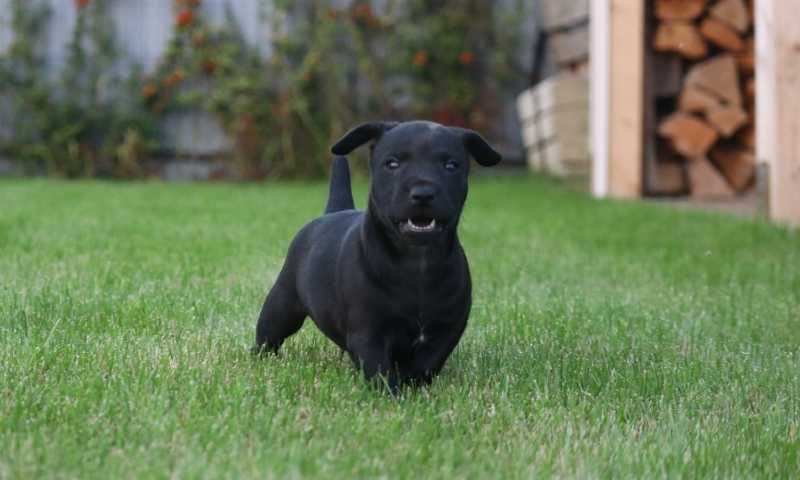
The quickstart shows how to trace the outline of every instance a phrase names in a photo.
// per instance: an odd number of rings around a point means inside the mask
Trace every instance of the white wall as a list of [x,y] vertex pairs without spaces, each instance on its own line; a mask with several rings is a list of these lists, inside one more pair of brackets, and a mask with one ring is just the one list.
[[[110,17],[114,25],[116,46],[120,51],[120,62],[116,67],[120,73],[127,72],[134,63],[143,67],[145,72],[152,71],[163,54],[172,33],[175,13],[173,0],[106,0],[108,4]],[[202,0],[201,7],[204,18],[214,24],[225,22],[227,7],[231,11],[246,40],[261,51],[265,57],[270,56],[270,1],[258,0]],[[225,136],[211,116],[202,114],[189,115],[181,114],[167,118],[164,125],[164,144],[183,153],[194,154],[214,153],[228,148]],[[52,9],[42,49],[46,62],[48,78],[57,79],[67,59],[67,49],[76,18],[75,0],[27,0],[33,2],[46,2]],[[524,44],[520,49],[518,61],[524,69],[529,70],[533,59],[533,45],[538,29],[535,17],[538,0],[529,0],[526,15],[530,16],[524,27]],[[505,151],[522,150],[518,137],[518,127],[513,100],[514,95],[510,95],[504,110],[502,121],[508,144],[503,146]],[[8,47],[12,39],[10,28],[11,0],[0,0],[0,53]],[[332,4],[338,8],[346,8],[353,0],[333,0]],[[375,2],[376,10],[382,10],[389,0]],[[503,5],[515,5],[516,0],[500,0]]]
[[[127,72],[135,64],[140,65],[147,72],[153,71],[166,48],[172,34],[175,14],[172,0],[107,0],[109,9],[109,15],[114,26],[116,46],[120,52],[120,61],[116,66],[119,72]],[[180,114],[167,117],[164,124],[164,145],[185,154],[209,154],[225,150],[229,146],[225,135],[211,115],[199,113],[192,115]],[[266,57],[270,53],[268,48],[269,22],[263,21],[262,2],[258,0],[204,0],[201,5],[203,17],[213,24],[222,24],[226,18],[226,8],[230,9],[246,40],[261,50]],[[40,47],[45,61],[47,77],[56,81],[67,60],[67,51],[76,19],[74,0],[41,0],[50,6],[51,15],[45,28],[44,43]],[[0,51],[6,50],[14,38],[10,30],[11,12],[11,0],[0,0]]]

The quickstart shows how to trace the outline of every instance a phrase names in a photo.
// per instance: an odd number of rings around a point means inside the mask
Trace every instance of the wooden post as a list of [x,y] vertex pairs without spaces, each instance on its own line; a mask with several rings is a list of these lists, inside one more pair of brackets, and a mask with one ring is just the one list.
[[610,0],[595,0],[590,3],[590,76],[591,80],[590,89],[590,124],[592,168],[592,193],[597,197],[606,197],[609,192],[609,181],[608,168],[609,164],[610,106]]
[[614,197],[629,198],[639,198],[642,194],[643,175],[644,103],[644,44],[645,2],[634,0],[611,0],[610,29],[610,72],[609,76],[610,90],[610,141],[608,165],[609,194]]
[[772,218],[795,225],[800,225],[800,44],[800,11],[795,2],[778,1],[774,3],[777,47],[776,54],[776,98],[781,100],[777,103],[776,129],[777,141],[776,146],[777,154],[771,165],[770,200]]

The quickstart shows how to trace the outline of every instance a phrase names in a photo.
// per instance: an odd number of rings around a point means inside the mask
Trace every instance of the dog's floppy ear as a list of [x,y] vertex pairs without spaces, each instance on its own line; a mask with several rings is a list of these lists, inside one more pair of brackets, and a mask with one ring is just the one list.
[[390,122],[380,121],[378,122],[370,122],[359,125],[348,132],[331,148],[331,152],[335,155],[347,155],[360,146],[371,140],[377,139],[385,132],[397,125],[397,122]]
[[464,146],[473,158],[481,165],[486,167],[495,165],[502,160],[502,155],[492,148],[480,134],[472,130],[461,128],[455,128],[456,131],[460,133]]

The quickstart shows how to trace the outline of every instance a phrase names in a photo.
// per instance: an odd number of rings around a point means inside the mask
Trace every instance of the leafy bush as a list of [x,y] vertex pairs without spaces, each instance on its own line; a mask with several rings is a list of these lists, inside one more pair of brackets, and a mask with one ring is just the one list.
[[[116,53],[103,2],[76,2],[79,12],[69,49],[67,66],[56,81],[49,81],[44,73],[43,62],[35,47],[51,11],[42,3],[15,0],[11,1],[14,38],[7,54],[0,58],[0,95],[8,101],[11,111],[9,115],[11,138],[0,148],[19,162],[24,170],[32,173],[41,172],[66,177],[99,176],[127,178],[142,175],[141,161],[153,150],[157,129],[156,122],[131,93],[136,87],[135,80],[118,78],[111,68]],[[121,157],[119,147],[128,145],[128,154]],[[134,158],[132,151],[140,152]]]
[[518,44],[519,21],[511,9],[476,0],[421,0],[381,2],[383,8],[378,12],[369,1],[357,0],[346,9],[336,9],[326,0],[265,0],[271,24],[270,58],[246,43],[231,15],[221,27],[212,27],[203,17],[199,0],[174,0],[174,35],[156,69],[145,76],[135,69],[126,79],[115,77],[113,65],[119,56],[106,10],[108,0],[74,0],[78,15],[67,64],[58,82],[47,82],[34,45],[50,12],[37,1],[13,0],[14,43],[0,62],[0,96],[12,97],[13,139],[0,147],[29,169],[70,177],[91,176],[137,177],[146,173],[143,162],[156,151],[159,119],[171,111],[203,111],[213,113],[231,140],[232,148],[227,158],[239,178],[318,176],[324,173],[329,143],[351,125],[366,118],[425,118],[484,130],[499,113],[494,106],[506,83],[515,78],[514,53]]

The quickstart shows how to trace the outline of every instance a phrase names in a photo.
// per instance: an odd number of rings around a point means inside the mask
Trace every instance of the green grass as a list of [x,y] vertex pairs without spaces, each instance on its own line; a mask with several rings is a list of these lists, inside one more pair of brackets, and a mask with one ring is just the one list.
[[[800,469],[800,240],[795,233],[760,222],[632,203],[594,201],[545,180],[503,177],[474,179],[460,231],[474,273],[474,307],[464,338],[433,386],[394,398],[365,386],[339,351],[308,322],[276,358],[255,361],[248,353],[261,300],[274,279],[292,234],[324,207],[324,184],[214,185],[122,184],[0,181],[0,478],[331,477],[449,478],[624,477],[799,478]],[[358,196],[363,205],[365,185],[359,185]]]

